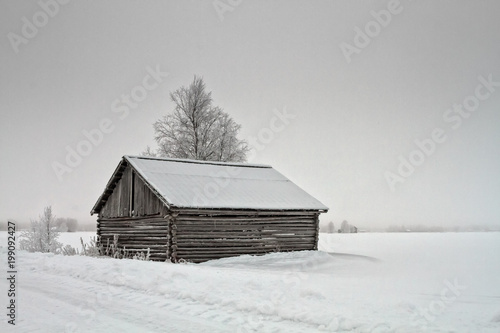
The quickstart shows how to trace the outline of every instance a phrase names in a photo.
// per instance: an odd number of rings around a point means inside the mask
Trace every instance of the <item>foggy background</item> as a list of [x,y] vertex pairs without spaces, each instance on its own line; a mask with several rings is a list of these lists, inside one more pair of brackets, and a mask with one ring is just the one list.
[[[82,224],[96,221],[89,213],[123,155],[139,155],[148,145],[155,147],[152,123],[174,109],[168,93],[191,82],[195,74],[203,77],[214,101],[243,126],[239,136],[250,141],[269,129],[278,111],[295,117],[263,145],[260,139],[249,162],[269,164],[330,208],[328,214],[321,215],[322,223],[334,222],[337,227],[344,220],[365,229],[385,228],[392,225],[466,226],[473,225],[500,226],[500,19],[500,3],[493,1],[365,1],[361,2],[339,1],[74,1],[58,5],[58,10],[29,38],[23,37],[23,26],[42,17],[43,8],[35,1],[0,1],[0,114],[0,183],[0,220],[30,221],[51,204],[57,217],[75,217]],[[436,129],[441,129],[445,142],[435,144],[435,150],[403,181],[389,186],[387,172],[397,175],[401,156],[406,159],[418,148],[414,140],[429,140]],[[58,178],[53,163],[66,164],[67,151],[87,139],[82,132],[97,129],[106,118],[111,129],[71,171]],[[390,6],[398,9],[385,27],[378,23],[380,31],[369,39],[369,44],[347,57],[341,48],[347,44],[355,47],[356,28],[364,32],[379,12]],[[157,69],[170,73],[126,115],[115,107],[124,106],[122,98],[142,83],[146,76]],[[467,118],[446,112],[476,93],[478,86],[490,76],[497,85]],[[13,47],[13,33],[26,41]]]

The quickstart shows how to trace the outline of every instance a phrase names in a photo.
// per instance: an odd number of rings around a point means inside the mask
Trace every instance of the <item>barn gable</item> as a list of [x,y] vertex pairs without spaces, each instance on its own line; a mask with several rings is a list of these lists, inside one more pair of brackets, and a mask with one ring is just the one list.
[[104,192],[99,199],[92,210],[90,214],[99,213],[99,217],[111,218],[133,216],[145,216],[166,214],[167,208],[165,201],[152,190],[150,185],[146,183],[133,167],[124,158],[113,175]]

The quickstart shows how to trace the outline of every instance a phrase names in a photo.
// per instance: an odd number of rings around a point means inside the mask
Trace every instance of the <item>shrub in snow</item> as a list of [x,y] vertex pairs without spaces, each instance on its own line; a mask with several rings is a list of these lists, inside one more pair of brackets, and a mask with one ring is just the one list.
[[119,235],[114,234],[112,243],[111,244],[108,237],[106,247],[104,247],[101,242],[99,238],[96,244],[96,251],[98,251],[98,254],[102,254],[118,259],[132,259],[148,261],[150,260],[150,250],[148,247],[146,254],[143,252],[136,251],[135,254],[131,250],[127,250],[125,246],[123,248],[119,248],[118,243]]
[[49,206],[44,208],[44,212],[40,217],[38,221],[37,220],[31,221],[30,229],[21,231],[20,238],[20,249],[29,251],[30,252],[49,252],[56,253],[60,252],[62,245],[61,243],[57,241],[59,234],[55,225],[55,217],[52,213],[52,208]]
[[[115,234],[113,236],[113,243],[110,244],[109,239],[108,237],[107,242],[107,243],[105,248],[102,247],[102,243],[100,246],[100,253],[117,259],[129,258],[133,257],[129,250],[126,249],[125,246],[121,250],[118,246],[118,243],[119,235]],[[99,243],[100,245],[100,240]]]
[[149,261],[150,259],[150,250],[148,247],[146,255],[144,252],[136,252],[136,254],[131,258],[137,260]]
[[185,264],[192,263],[192,261],[191,260],[187,260],[182,258],[176,261],[171,261],[172,263],[176,262],[174,263]]
[[77,249],[69,245],[62,247],[61,252],[64,255],[72,256],[73,255],[81,255],[93,257],[99,257],[103,251],[99,241],[100,237],[94,237],[90,238],[90,242],[85,244],[81,236],[80,239],[82,246],[82,250],[81,252]]
[[68,244],[69,245],[64,246],[61,251],[63,255],[68,256],[73,256],[79,254],[78,250],[73,247],[72,246]]
[[84,243],[82,238],[80,236],[80,240],[82,245],[82,254],[86,256],[96,257],[100,255],[100,254],[104,252],[102,248],[102,246],[100,242],[100,237],[98,236],[97,238],[95,237],[90,238],[90,242],[88,244]]

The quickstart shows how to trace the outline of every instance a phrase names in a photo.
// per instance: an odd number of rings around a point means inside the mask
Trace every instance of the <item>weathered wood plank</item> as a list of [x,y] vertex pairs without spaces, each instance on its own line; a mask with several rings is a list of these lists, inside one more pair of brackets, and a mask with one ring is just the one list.
[[251,239],[231,240],[223,239],[225,240],[210,239],[198,240],[200,241],[192,240],[184,240],[186,241],[179,240],[175,243],[179,246],[185,247],[189,247],[196,246],[194,247],[203,246],[208,248],[211,247],[225,247],[250,246],[264,244],[272,244],[273,246],[276,244],[292,244],[290,245],[299,244],[315,244],[314,238],[303,238],[299,239],[295,238],[276,238],[274,239]]
[[220,223],[227,222],[261,222],[282,221],[287,222],[292,220],[301,221],[314,221],[314,215],[306,216],[297,215],[285,216],[247,216],[243,217],[237,216],[192,216],[180,215],[176,218],[176,222],[180,224],[184,223],[189,224],[190,222],[205,221],[210,221],[215,223],[220,222]]
[[313,222],[303,223],[295,221],[277,223],[273,222],[259,221],[260,222],[233,223],[229,222],[225,223],[216,223],[208,222],[210,223],[186,224],[176,223],[177,229],[183,229],[190,230],[188,229],[211,228],[218,228],[216,227],[225,228],[251,227],[263,228],[276,227],[290,228],[293,227],[315,229],[315,223]]
[[249,236],[261,238],[266,238],[274,236],[272,235],[285,236],[315,236],[314,231],[306,230],[300,230],[290,231],[270,229],[271,230],[257,230],[216,230],[194,231],[172,230],[172,234],[178,237],[185,238],[201,236],[205,236],[211,238],[233,238],[241,236]]
[[268,246],[240,247],[236,248],[232,247],[204,248],[205,249],[197,248],[187,248],[181,247],[177,249],[177,253],[188,254],[211,253],[223,252],[242,253],[242,251],[255,251],[278,252],[296,250],[313,250],[314,244],[307,244],[292,246],[287,246],[278,244],[274,246]]
[[[281,226],[266,226],[248,225],[246,226],[203,226],[199,228],[185,228],[176,226],[172,228],[178,233],[190,234],[193,233],[208,233],[225,232],[230,233],[253,232],[270,232],[274,231],[280,233],[292,233],[305,231],[306,232],[314,232],[316,231],[314,226],[309,227],[297,226],[292,226],[288,227],[280,225]],[[158,230],[166,229],[166,227],[163,226],[155,228]],[[138,230],[150,230],[150,228],[138,228]],[[127,227],[122,229],[128,229]]]
[[200,215],[215,216],[219,215],[224,216],[239,216],[243,215],[250,216],[261,216],[284,215],[309,215],[313,216],[319,212],[316,210],[247,210],[227,209],[223,210],[219,209],[184,209],[172,208],[170,212],[178,214],[182,218],[189,215]]

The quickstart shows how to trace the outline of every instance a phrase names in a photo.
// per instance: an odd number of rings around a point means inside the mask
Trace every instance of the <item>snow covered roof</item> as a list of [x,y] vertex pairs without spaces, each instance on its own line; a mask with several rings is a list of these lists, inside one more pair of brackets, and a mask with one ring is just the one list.
[[[124,156],[121,165],[126,160],[140,176],[160,198],[170,207],[186,208],[271,210],[317,210],[328,211],[327,207],[317,200],[270,166],[257,164],[215,162],[180,159],[141,157],[137,156]],[[101,196],[91,213],[98,212],[104,203]],[[112,177],[106,189],[118,179]]]

